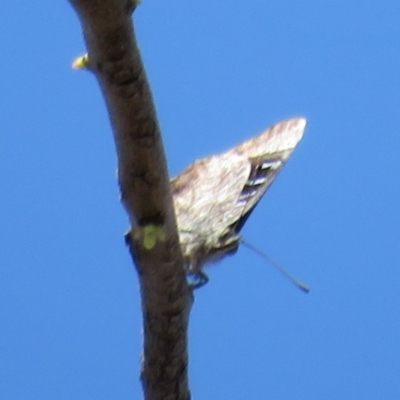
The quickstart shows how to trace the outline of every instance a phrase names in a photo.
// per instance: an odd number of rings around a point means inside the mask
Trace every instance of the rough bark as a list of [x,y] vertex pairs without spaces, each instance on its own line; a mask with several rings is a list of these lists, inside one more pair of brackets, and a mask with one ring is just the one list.
[[141,376],[145,399],[190,399],[187,374],[188,367],[187,332],[190,308],[193,300],[192,294],[186,282],[179,242],[163,145],[151,93],[135,37],[131,14],[135,6],[134,2],[125,0],[69,0],[80,18],[89,56],[89,67],[96,76],[106,102],[115,140],[118,162],[118,177],[122,201],[128,214],[132,228],[127,240],[138,271],[142,301],[144,341],[142,369]]

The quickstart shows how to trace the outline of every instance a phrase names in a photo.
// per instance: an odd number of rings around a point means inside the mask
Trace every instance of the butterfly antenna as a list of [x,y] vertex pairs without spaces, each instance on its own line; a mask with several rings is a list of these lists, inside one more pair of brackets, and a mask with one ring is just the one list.
[[307,293],[310,291],[310,287],[306,284],[297,279],[292,275],[282,266],[265,253],[247,242],[243,240],[242,241],[242,242],[245,246],[253,251],[262,257],[269,263],[276,268],[290,281],[297,287],[305,293]]

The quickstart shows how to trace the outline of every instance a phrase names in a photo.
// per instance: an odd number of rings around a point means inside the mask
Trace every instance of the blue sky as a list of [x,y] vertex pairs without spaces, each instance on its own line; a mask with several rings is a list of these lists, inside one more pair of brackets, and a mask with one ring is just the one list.
[[[400,3],[396,1],[263,1],[198,2],[145,0],[135,14],[136,30],[152,86],[172,176],[178,173],[195,159],[225,150],[282,119],[302,115],[310,121],[305,137],[244,228],[245,238],[285,265],[292,273],[312,285],[311,293],[305,296],[255,254],[245,248],[208,270],[211,283],[197,292],[190,323],[190,380],[193,399],[398,399],[400,395],[400,264],[399,255],[400,195],[399,182],[400,160]],[[0,241],[0,399],[141,399],[139,372],[142,335],[137,276],[122,239],[128,223],[118,197],[115,153],[107,113],[94,77],[87,73],[70,70],[71,60],[85,51],[79,21],[68,2],[18,2],[1,1],[2,27],[1,99],[2,131],[0,138]]]

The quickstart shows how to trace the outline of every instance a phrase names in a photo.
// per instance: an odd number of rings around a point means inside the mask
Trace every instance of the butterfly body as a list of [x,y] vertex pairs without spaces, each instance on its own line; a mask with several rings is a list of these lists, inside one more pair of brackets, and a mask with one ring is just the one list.
[[303,136],[306,123],[304,118],[296,118],[279,123],[255,137],[221,154],[197,160],[178,176],[171,181],[171,185],[182,251],[189,274],[198,275],[202,285],[208,280],[202,269],[205,264],[216,261],[227,255],[235,253],[241,243],[240,231],[256,205],[273,181]]

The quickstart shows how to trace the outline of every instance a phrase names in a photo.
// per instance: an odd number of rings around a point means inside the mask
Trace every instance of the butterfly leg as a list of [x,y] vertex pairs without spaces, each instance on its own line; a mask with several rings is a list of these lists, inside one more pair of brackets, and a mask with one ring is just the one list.
[[207,275],[204,271],[200,270],[189,270],[186,274],[188,281],[189,287],[193,290],[198,289],[208,283],[209,279]]

